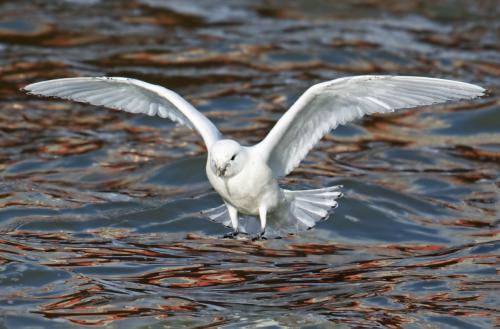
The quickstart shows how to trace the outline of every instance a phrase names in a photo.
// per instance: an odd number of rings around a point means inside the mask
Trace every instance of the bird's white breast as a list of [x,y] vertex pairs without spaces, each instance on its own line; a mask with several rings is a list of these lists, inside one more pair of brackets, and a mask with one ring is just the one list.
[[250,156],[243,169],[237,174],[231,177],[220,177],[215,175],[212,171],[207,161],[206,172],[210,183],[226,202],[237,208],[239,212],[250,215],[259,215],[259,206],[264,205],[271,210],[277,207],[284,198],[278,184],[277,180],[273,177],[271,169],[259,158]]

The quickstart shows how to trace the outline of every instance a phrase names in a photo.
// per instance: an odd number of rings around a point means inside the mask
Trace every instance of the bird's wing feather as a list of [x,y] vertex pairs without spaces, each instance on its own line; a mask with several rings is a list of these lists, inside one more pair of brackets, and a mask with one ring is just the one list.
[[199,131],[208,149],[215,142],[221,138],[221,134],[211,121],[175,92],[160,86],[133,79],[117,77],[79,77],[50,80],[31,84],[23,88],[30,94],[50,96],[98,105],[133,113],[142,113],[152,116],[157,115],[163,118],[167,118]]
[[389,112],[399,109],[423,106],[446,101],[473,98],[484,94],[485,89],[475,85],[456,81],[432,78],[405,76],[358,76],[342,78],[317,84],[309,88],[291,107],[276,124],[263,141],[254,146],[256,153],[260,154],[272,169],[276,177],[285,176],[297,166],[315,144],[331,129],[368,114],[379,112]]

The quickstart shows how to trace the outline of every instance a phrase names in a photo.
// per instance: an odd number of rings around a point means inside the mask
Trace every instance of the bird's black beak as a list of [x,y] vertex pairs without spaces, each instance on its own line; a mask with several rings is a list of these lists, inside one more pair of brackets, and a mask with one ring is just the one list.
[[216,175],[220,177],[221,177],[225,176],[226,170],[227,172],[228,165],[225,165],[225,166],[221,168],[222,167],[216,167]]

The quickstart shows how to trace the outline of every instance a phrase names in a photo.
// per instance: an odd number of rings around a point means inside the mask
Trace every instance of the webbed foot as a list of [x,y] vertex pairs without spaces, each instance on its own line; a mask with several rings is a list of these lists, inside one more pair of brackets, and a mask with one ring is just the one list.
[[235,231],[228,233],[223,236],[223,238],[231,239],[235,239],[240,233],[239,231]]
[[262,240],[266,240],[268,239],[264,236],[265,232],[266,231],[263,231],[261,232],[252,238],[252,241]]

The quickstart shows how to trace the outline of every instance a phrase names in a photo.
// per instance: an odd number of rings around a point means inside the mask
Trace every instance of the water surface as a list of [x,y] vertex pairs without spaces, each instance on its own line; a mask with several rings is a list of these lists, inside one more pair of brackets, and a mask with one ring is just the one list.
[[[342,1],[171,1],[149,0],[117,1],[18,1],[0,1],[0,328],[41,327],[59,328],[106,325],[115,328],[211,327],[398,328],[490,328],[498,324],[499,187],[500,145],[498,10],[494,1]],[[308,86],[321,81],[357,74],[394,74],[442,77],[479,84],[489,89],[492,95],[478,100],[369,117],[340,128],[324,138],[297,170],[281,182],[290,190],[343,184],[345,196],[336,212],[312,231],[280,240],[258,241],[220,239],[228,230],[208,220],[199,212],[222,203],[204,176],[205,149],[198,134],[164,120],[23,94],[17,90],[28,83],[52,78],[105,75],[138,78],[176,90],[214,121],[226,135],[248,145],[260,141],[283,113]]]

